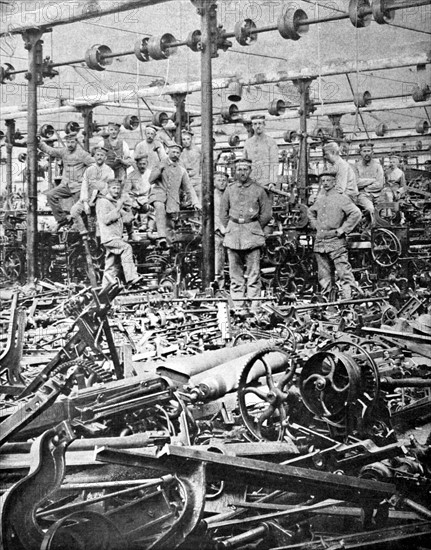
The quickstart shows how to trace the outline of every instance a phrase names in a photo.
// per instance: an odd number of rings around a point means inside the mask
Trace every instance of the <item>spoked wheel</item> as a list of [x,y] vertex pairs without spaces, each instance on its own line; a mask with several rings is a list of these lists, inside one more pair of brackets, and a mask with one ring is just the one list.
[[372,257],[377,264],[382,267],[389,267],[394,265],[399,260],[402,251],[401,242],[394,233],[384,228],[373,229],[371,243],[371,251]]
[[10,250],[5,253],[3,269],[4,274],[7,279],[12,282],[17,282],[21,277],[23,273],[24,267],[23,259],[19,253],[15,250]]
[[[248,431],[255,440],[283,441],[287,426],[289,389],[295,373],[295,367],[290,355],[275,348],[269,348],[258,352],[246,363],[240,378],[238,388],[238,399],[241,416]],[[277,377],[275,371],[281,372]]]

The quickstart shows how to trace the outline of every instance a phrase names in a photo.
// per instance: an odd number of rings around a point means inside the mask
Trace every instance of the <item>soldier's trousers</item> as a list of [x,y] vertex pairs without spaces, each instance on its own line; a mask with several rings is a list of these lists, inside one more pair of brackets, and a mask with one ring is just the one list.
[[[260,265],[260,256],[261,252],[260,248],[245,250],[238,250],[228,249],[229,270],[230,278],[230,294],[234,302],[235,308],[239,308],[244,307],[244,298],[260,297],[261,288]],[[256,303],[251,303],[254,310],[259,305]]]
[[119,263],[121,264],[126,282],[130,282],[138,276],[137,268],[134,262],[132,247],[127,243],[121,239],[114,239],[104,244],[105,250],[106,250],[104,274],[102,284],[105,288],[109,282],[107,275],[114,279],[117,277],[119,270]]
[[348,259],[348,253],[344,246],[333,251],[325,253],[319,252],[315,252],[318,270],[318,276],[321,287],[324,294],[330,292],[335,283],[335,271],[339,278],[342,289],[342,295],[344,299],[351,299],[352,288],[357,288],[356,282],[353,275],[352,268]]

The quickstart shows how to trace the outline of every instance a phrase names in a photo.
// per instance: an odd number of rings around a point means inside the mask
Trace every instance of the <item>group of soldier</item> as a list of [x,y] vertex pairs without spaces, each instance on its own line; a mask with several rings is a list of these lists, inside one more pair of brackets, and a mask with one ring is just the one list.
[[[66,134],[64,147],[53,147],[39,139],[39,148],[52,157],[61,159],[63,166],[61,183],[47,192],[47,201],[57,222],[56,230],[73,223],[80,232],[86,229],[82,216],[95,211],[101,239],[106,251],[104,285],[117,276],[121,264],[126,285],[137,285],[140,280],[133,258],[132,248],[123,236],[125,232],[133,239],[132,222],[137,218],[161,248],[170,248],[172,219],[183,203],[197,211],[201,210],[202,153],[194,143],[192,130],[183,130],[180,144],[175,141],[176,125],[169,119],[161,128],[150,124],[145,127],[143,140],[135,146],[133,158],[127,142],[120,136],[120,124],[108,122],[107,133],[96,145],[91,154],[84,150],[74,133]],[[215,274],[219,287],[223,288],[225,256],[229,259],[230,293],[236,312],[242,312],[249,299],[252,311],[258,309],[261,292],[260,259],[272,213],[272,192],[278,181],[279,163],[277,142],[265,132],[265,116],[257,115],[252,118],[253,135],[246,140],[242,156],[236,159],[233,182],[225,171],[215,171],[214,177],[215,245]],[[317,262],[319,282],[324,293],[329,292],[335,285],[335,272],[339,277],[343,298],[350,298],[353,289],[357,288],[347,256],[346,237],[357,225],[361,217],[361,208],[367,217],[366,232],[373,226],[375,205],[384,189],[386,200],[398,199],[403,192],[405,181],[396,156],[391,157],[389,170],[385,174],[379,161],[373,159],[373,144],[361,144],[360,159],[354,166],[342,158],[336,141],[323,145],[325,168],[319,177],[319,189],[316,200],[309,210],[310,224],[316,231],[314,250]],[[74,203],[69,215],[62,207],[62,199],[72,198]]]

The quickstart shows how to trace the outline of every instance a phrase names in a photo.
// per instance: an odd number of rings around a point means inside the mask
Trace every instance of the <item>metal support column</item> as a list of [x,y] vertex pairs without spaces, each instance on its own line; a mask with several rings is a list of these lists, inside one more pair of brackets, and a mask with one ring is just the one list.
[[201,17],[201,41],[202,45],[201,56],[201,107],[202,111],[201,122],[201,137],[203,161],[202,182],[202,285],[205,290],[214,279],[215,274],[214,215],[214,194],[213,171],[213,124],[212,117],[213,113],[212,94],[212,57],[217,55],[217,47],[215,34],[216,28],[216,3],[211,1],[200,0],[194,2]]
[[6,128],[6,207],[11,209],[12,203],[11,199],[13,192],[13,181],[12,158],[13,146],[15,130],[15,120],[5,120]]
[[173,101],[176,108],[176,113],[175,117],[176,127],[175,139],[178,144],[181,144],[181,133],[183,129],[183,125],[185,110],[185,99],[187,94],[183,93],[181,94],[172,94],[171,97]]
[[29,70],[26,76],[28,83],[28,116],[27,139],[27,200],[28,204],[27,211],[27,283],[33,284],[36,276],[37,242],[37,173],[38,169],[37,156],[37,88],[42,81],[42,76],[40,71],[42,60],[42,31],[35,29],[31,29],[22,34],[25,43],[25,47],[28,51]]
[[300,131],[299,135],[300,139],[300,154],[298,170],[298,192],[301,202],[305,202],[308,191],[308,164],[307,121],[311,105],[309,92],[312,79],[300,79],[293,81],[300,93],[300,107],[298,111],[300,118]]

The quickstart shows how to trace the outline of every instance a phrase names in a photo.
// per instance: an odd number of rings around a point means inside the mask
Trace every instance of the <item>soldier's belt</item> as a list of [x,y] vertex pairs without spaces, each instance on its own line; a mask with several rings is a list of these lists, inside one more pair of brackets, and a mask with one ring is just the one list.
[[243,224],[250,223],[254,221],[257,221],[258,219],[257,217],[249,218],[235,218],[231,216],[230,217],[229,219],[234,222],[239,224]]

